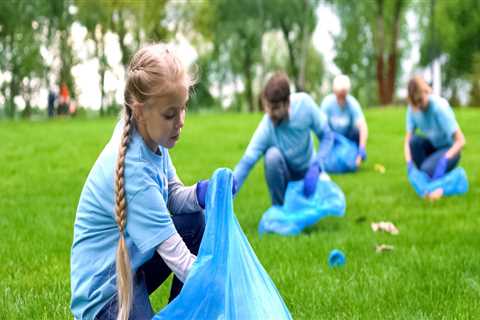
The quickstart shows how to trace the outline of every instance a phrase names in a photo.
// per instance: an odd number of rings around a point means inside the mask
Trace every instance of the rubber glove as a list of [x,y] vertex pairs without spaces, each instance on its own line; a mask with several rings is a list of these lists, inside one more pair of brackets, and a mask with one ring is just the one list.
[[307,172],[304,177],[304,185],[303,192],[305,196],[307,198],[311,196],[315,191],[320,172],[320,169],[318,164],[312,164],[309,168]]
[[446,172],[448,161],[448,160],[444,155],[437,163],[432,179],[435,180],[440,178],[444,176]]

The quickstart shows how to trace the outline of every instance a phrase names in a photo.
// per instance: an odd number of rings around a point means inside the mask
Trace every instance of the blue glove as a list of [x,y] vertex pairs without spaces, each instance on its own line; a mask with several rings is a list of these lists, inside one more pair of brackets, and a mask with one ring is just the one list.
[[448,161],[448,160],[444,155],[437,163],[432,179],[435,180],[440,178],[444,176],[446,172]]
[[407,172],[409,175],[411,171],[415,168],[415,163],[414,165],[413,160],[412,162],[411,160],[407,162]]
[[[196,190],[196,194],[197,200],[199,204],[202,209],[205,209],[205,204],[206,196],[208,188],[209,181],[207,180],[202,180],[197,183]],[[233,178],[232,191],[232,195],[235,196],[238,191],[238,184],[234,176]]]
[[319,177],[320,169],[317,163],[310,166],[310,167],[305,175],[304,180],[304,186],[303,191],[304,195],[308,198],[309,197],[315,192],[317,183]]
[[367,155],[366,150],[364,146],[363,146],[361,147],[360,147],[358,151],[358,155],[361,157],[362,161],[365,161],[367,157]]
[[196,188],[196,194],[197,200],[199,204],[202,209],[205,209],[205,201],[208,188],[208,185],[209,181],[207,180],[202,180],[198,182]]

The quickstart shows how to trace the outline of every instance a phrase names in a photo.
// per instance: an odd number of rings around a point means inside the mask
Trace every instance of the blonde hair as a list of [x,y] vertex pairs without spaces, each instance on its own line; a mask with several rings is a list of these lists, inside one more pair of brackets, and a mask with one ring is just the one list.
[[349,77],[343,74],[336,76],[333,81],[333,90],[334,92],[345,91],[350,91],[351,85],[351,83]]
[[424,90],[425,91],[429,93],[431,92],[431,88],[430,87],[425,81],[423,78],[417,75],[413,77],[409,80],[407,88],[408,98],[409,103],[415,106],[416,106],[421,103],[423,94]]
[[124,124],[120,142],[115,172],[115,215],[120,234],[116,257],[117,286],[118,294],[118,320],[127,320],[129,316],[132,302],[132,273],[128,251],[125,239],[125,232],[127,220],[127,206],[125,193],[124,164],[130,136],[135,123],[133,108],[139,103],[146,103],[149,98],[161,96],[174,89],[174,85],[182,84],[189,90],[194,82],[193,77],[188,72],[186,67],[175,53],[172,47],[162,44],[156,44],[143,47],[132,58],[128,67],[124,96],[125,100],[123,111]]

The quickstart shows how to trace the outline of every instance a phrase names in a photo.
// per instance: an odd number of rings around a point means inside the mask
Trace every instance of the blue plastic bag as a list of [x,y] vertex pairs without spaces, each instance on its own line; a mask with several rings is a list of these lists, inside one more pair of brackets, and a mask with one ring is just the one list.
[[325,160],[323,165],[325,170],[330,173],[342,173],[353,172],[357,170],[356,160],[358,153],[358,148],[356,144],[340,134],[334,132],[334,143],[331,150]]
[[466,193],[468,190],[468,181],[465,170],[461,167],[457,167],[439,179],[433,180],[424,172],[416,168],[413,168],[408,175],[408,179],[416,192],[419,196],[423,197],[437,189],[442,188],[444,196],[458,195]]
[[260,234],[270,232],[282,235],[297,235],[306,227],[314,224],[322,218],[326,216],[344,216],[346,205],[345,196],[341,190],[330,178],[327,174],[321,174],[318,180],[315,193],[310,198],[306,198],[303,194],[303,180],[289,182],[286,192],[283,206],[272,206],[263,215],[258,228]]
[[259,319],[291,319],[290,313],[275,286],[255,255],[234,214],[232,202],[232,172],[227,169],[218,169],[209,182],[206,203],[206,227],[197,258],[189,273],[181,293],[168,305],[155,316],[154,320],[167,319],[226,319],[230,320]]

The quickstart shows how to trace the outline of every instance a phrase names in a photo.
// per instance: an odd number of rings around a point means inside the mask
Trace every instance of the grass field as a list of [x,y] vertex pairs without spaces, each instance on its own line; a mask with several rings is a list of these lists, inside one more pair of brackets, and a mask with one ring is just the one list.
[[[260,238],[257,233],[258,220],[269,205],[269,197],[263,177],[263,163],[258,163],[235,201],[235,212],[258,257],[276,284],[295,319],[478,319],[480,315],[480,186],[480,112],[476,110],[455,110],[467,139],[467,145],[461,161],[469,176],[470,190],[466,196],[443,199],[436,203],[429,203],[417,197],[407,181],[402,149],[404,126],[404,109],[366,110],[370,131],[367,164],[359,173],[332,177],[346,193],[347,211],[344,218],[326,218],[300,236],[287,238],[271,235]],[[69,307],[70,294],[69,271],[70,250],[76,206],[85,179],[96,158],[110,136],[115,118],[94,120],[62,119],[49,122],[0,122],[0,319],[71,319]],[[209,177],[217,167],[233,167],[240,158],[261,115],[214,114],[210,115],[189,115],[179,144],[171,152],[179,175],[187,185]],[[397,236],[373,233],[370,228],[370,221],[389,220],[396,224],[401,233]],[[344,250],[347,260],[346,267],[332,270],[327,267],[327,254],[334,248]],[[154,305],[158,310],[167,302],[167,284],[153,296]],[[395,245],[395,251],[381,254],[375,253],[375,245],[381,243]],[[373,169],[375,162],[384,165],[387,173],[381,174]]]

